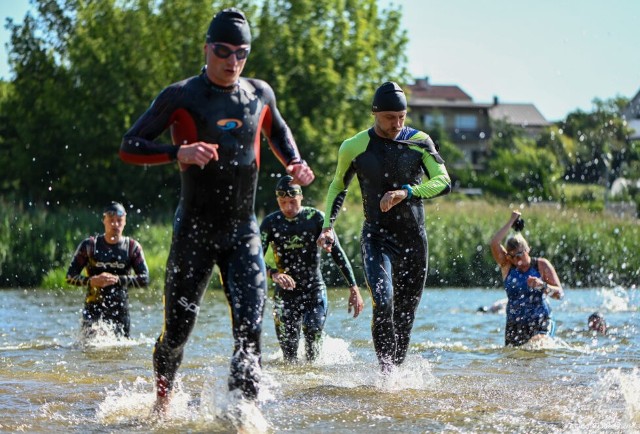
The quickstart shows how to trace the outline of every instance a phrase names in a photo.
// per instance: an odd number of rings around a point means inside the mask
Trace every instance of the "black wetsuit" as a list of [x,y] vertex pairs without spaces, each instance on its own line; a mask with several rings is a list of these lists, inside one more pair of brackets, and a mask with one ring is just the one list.
[[[260,226],[263,250],[266,252],[271,245],[277,269],[268,268],[268,273],[284,273],[292,277],[296,283],[295,289],[284,289],[276,284],[274,294],[274,317],[276,332],[285,361],[296,361],[301,326],[305,337],[306,360],[312,361],[317,358],[321,339],[328,308],[326,288],[321,270],[321,249],[316,245],[316,241],[322,230],[324,216],[319,210],[308,207],[302,207],[297,215],[291,219],[286,218],[282,211],[275,212],[265,217]],[[356,285],[351,265],[344,251],[336,240],[330,255],[339,268],[349,287]]]
[[[433,143],[426,133],[405,126],[394,141],[377,136],[373,128],[361,132],[344,142],[340,147],[336,174],[329,188],[326,204],[327,210],[324,226],[329,227],[333,225],[347,192],[347,187],[355,174],[358,178],[362,194],[365,219],[361,239],[362,252],[365,275],[373,302],[372,334],[377,357],[383,370],[402,363],[406,356],[412,327],[427,275],[428,248],[422,199],[436,197],[450,192],[450,179],[442,160]],[[386,212],[380,211],[380,202],[384,194],[388,191],[401,189],[403,185],[409,185],[413,196],[404,200]]]
[[[130,237],[122,237],[118,243],[114,244],[107,243],[103,235],[86,238],[77,248],[67,272],[66,281],[72,285],[88,287],[83,312],[83,330],[89,332],[92,324],[102,321],[113,325],[115,334],[130,337],[130,320],[128,294],[128,287],[146,287],[149,282],[149,273],[141,245]],[[106,272],[119,276],[118,284],[100,288],[90,287],[90,277]],[[136,275],[129,275],[133,269]],[[86,270],[87,275],[82,274],[82,270]]]
[[[194,326],[202,297],[210,279],[215,263],[219,267],[224,289],[231,311],[234,343],[229,389],[239,389],[249,399],[257,397],[260,374],[260,339],[266,289],[266,272],[254,207],[260,152],[260,132],[266,136],[276,157],[285,165],[301,161],[290,131],[277,109],[273,91],[268,84],[260,80],[241,78],[237,84],[226,89],[212,84],[204,72],[199,75],[173,84],[164,89],[123,138],[120,155],[124,161],[140,165],[168,163],[176,160],[179,145],[201,141],[218,145],[219,161],[211,160],[202,170],[199,166],[179,164],[182,184],[179,204],[175,216],[173,237],[166,271],[165,294],[165,325],[154,350],[154,369],[167,391],[171,389],[176,372],[182,360],[184,347]],[[171,131],[174,145],[157,143],[155,139],[168,127]]]

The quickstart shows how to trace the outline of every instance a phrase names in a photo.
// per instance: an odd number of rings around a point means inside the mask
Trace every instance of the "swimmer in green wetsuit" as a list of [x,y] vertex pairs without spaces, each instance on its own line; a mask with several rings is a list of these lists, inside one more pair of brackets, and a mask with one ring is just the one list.
[[[315,361],[319,354],[322,334],[328,310],[327,291],[321,268],[321,249],[314,244],[322,229],[324,214],[315,208],[302,206],[303,195],[301,187],[293,182],[292,176],[283,176],[277,184],[276,193],[279,210],[264,217],[260,227],[264,253],[271,247],[274,255],[276,268],[267,267],[267,273],[275,283],[274,298],[274,318],[277,337],[285,360],[289,362],[297,361],[297,352],[301,327],[305,338],[306,360]],[[349,260],[336,238],[331,254],[333,260],[340,270],[350,291],[348,306],[348,312],[357,317],[363,309],[363,302]]]
[[411,331],[427,276],[428,249],[423,200],[447,194],[451,191],[450,177],[434,143],[426,133],[404,125],[407,105],[404,93],[396,83],[386,82],[377,89],[372,106],[374,126],[344,141],[339,149],[337,169],[327,194],[324,227],[317,244],[330,252],[335,238],[333,226],[353,177],[357,176],[361,188],[365,220],[361,236],[361,245],[366,281],[373,300],[372,334],[377,357],[383,372],[389,372],[393,366],[402,365],[408,350]]

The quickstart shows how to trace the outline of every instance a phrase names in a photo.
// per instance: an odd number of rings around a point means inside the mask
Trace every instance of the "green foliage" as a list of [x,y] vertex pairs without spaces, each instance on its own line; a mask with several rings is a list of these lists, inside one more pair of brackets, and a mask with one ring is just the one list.
[[[400,26],[401,13],[395,9],[380,11],[376,0],[277,0],[262,3],[261,15],[253,22],[257,30],[250,57],[245,68],[246,75],[261,78],[270,83],[277,95],[279,109],[291,127],[302,156],[312,165],[318,180],[308,188],[308,195],[323,195],[334,172],[338,147],[342,141],[371,124],[370,103],[374,90],[383,82],[389,80],[406,81],[404,48],[407,42],[406,33]],[[259,183],[262,187],[257,196],[258,209],[271,209],[273,175],[284,172],[282,167],[268,151],[262,157]]]
[[[531,246],[533,255],[546,257],[553,263],[563,284],[568,287],[585,287],[636,284],[640,276],[640,252],[637,248],[640,230],[635,219],[624,219],[576,208],[568,208],[557,205],[520,205],[526,224],[524,235]],[[78,244],[89,235],[101,233],[102,227],[98,212],[90,211],[53,213],[45,209],[21,209],[4,203],[5,212],[0,223],[0,287],[31,287],[43,285],[52,288],[66,287],[64,279],[69,262]],[[517,205],[479,200],[458,201],[448,197],[426,202],[426,224],[429,242],[430,261],[427,287],[501,287],[501,277],[489,250],[489,241]],[[150,271],[151,287],[162,288],[171,235],[171,225],[167,223],[168,216],[163,217],[164,223],[155,223],[139,214],[130,212],[125,233],[137,239],[142,244]],[[360,249],[360,235],[363,218],[361,204],[350,199],[338,219],[336,230],[342,245],[351,261],[359,284],[365,286]],[[344,286],[344,280],[328,255],[323,255],[323,267],[329,286]],[[219,278],[214,276],[210,287],[220,288]]]
[[[406,80],[404,48],[407,41],[405,31],[400,29],[400,10],[379,11],[376,0],[309,0],[290,2],[183,0],[162,1],[152,0],[34,0],[36,16],[28,15],[20,26],[9,22],[11,37],[9,62],[16,76],[0,99],[0,117],[3,121],[0,162],[4,170],[0,194],[7,196],[17,189],[16,201],[58,207],[80,207],[101,204],[113,198],[147,212],[174,209],[180,180],[173,164],[145,169],[121,163],[117,154],[122,136],[165,85],[198,74],[203,63],[203,38],[213,13],[232,5],[244,9],[252,25],[254,40],[245,75],[266,79],[275,88],[281,110],[293,131],[303,155],[313,165],[319,179],[310,192],[325,191],[328,173],[332,172],[340,142],[368,124],[370,98],[376,86],[387,79]],[[270,189],[269,176],[285,171],[268,150],[263,157],[260,184],[266,186],[258,194],[258,207],[267,207]],[[159,139],[169,142],[168,134]]]
[[[44,275],[53,268],[63,267],[67,261],[68,255],[72,254],[76,246],[74,239],[80,240],[81,222],[67,213],[63,213],[55,216],[46,209],[33,207],[26,208],[16,207],[9,203],[3,202],[2,207],[3,211],[0,222],[0,287],[29,287],[39,285]],[[69,224],[75,220],[76,224]]]
[[625,175],[625,170],[631,161],[637,161],[639,156],[637,146],[628,141],[630,130],[621,114],[622,109],[629,103],[627,98],[618,97],[604,101],[598,99],[594,100],[595,111],[588,113],[578,110],[568,115],[558,131],[575,141],[575,154],[571,156],[575,163],[567,168],[567,179],[574,182],[600,183],[608,187],[613,180],[617,177]]
[[[640,275],[640,253],[636,247],[640,236],[640,230],[635,219],[623,219],[579,209],[565,208],[558,205],[534,205],[527,207],[520,205],[521,211],[527,223],[523,234],[528,241],[534,256],[544,256],[554,265],[563,284],[568,287],[582,287],[624,285],[635,285]],[[491,255],[489,244],[491,237],[510,216],[510,210],[517,206],[498,202],[437,200],[427,206],[427,229],[429,237],[430,268],[427,286],[502,286],[500,273]]]
[[563,168],[559,165],[555,155],[551,150],[540,146],[532,139],[527,137],[518,129],[503,122],[496,122],[493,126],[493,139],[486,172],[479,175],[480,184],[483,188],[501,198],[512,198],[517,201],[534,202],[553,200],[558,197],[557,184],[563,172]]

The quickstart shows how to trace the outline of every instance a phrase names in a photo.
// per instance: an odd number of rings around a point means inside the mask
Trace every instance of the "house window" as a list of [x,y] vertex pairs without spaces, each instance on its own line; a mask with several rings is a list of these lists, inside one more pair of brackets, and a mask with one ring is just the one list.
[[428,128],[434,128],[437,126],[444,127],[445,125],[445,119],[443,114],[426,114],[423,119],[424,125]]
[[455,127],[458,129],[468,130],[472,130],[477,128],[477,117],[474,115],[455,115]]

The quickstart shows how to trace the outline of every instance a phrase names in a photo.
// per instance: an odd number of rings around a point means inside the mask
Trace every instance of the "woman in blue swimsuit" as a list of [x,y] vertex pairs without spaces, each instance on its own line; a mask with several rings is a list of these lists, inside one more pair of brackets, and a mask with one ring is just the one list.
[[491,239],[491,249],[493,257],[501,269],[505,289],[508,299],[506,311],[505,345],[518,346],[543,339],[547,336],[553,336],[555,327],[547,297],[562,299],[564,293],[555,269],[548,260],[540,257],[533,257],[529,255],[530,249],[527,242],[519,231],[514,235],[508,238],[505,246],[500,243],[506,236],[511,228],[519,229],[523,227],[513,224],[520,219],[520,212],[513,211],[509,220]]

